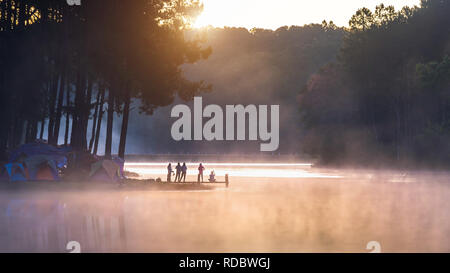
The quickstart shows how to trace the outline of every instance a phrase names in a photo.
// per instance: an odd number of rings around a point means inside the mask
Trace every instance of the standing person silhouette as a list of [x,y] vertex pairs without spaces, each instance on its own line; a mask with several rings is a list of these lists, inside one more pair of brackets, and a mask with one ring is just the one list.
[[167,167],[168,172],[167,177],[167,182],[171,182],[171,177],[173,172],[171,163],[169,163],[169,165]]
[[181,174],[180,181],[180,183],[182,178],[184,183],[186,178],[187,168],[185,161],[181,167]]
[[198,173],[198,178],[197,182],[200,182],[200,178],[201,178],[201,182],[203,182],[203,172],[205,169],[205,168],[202,164],[201,162],[198,168],[199,174]]
[[179,162],[178,163],[176,167],[175,166],[176,171],[176,175],[174,181],[175,182],[179,182],[181,179],[181,166]]

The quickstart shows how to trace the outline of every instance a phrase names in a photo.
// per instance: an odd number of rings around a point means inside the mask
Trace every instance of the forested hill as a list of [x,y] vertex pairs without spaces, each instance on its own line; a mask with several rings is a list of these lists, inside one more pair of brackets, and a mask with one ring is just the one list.
[[[191,80],[202,80],[212,86],[211,92],[203,94],[204,104],[217,104],[221,105],[232,104],[261,104],[265,105],[280,104],[280,146],[279,153],[300,153],[300,143],[299,139],[300,131],[299,108],[297,98],[299,92],[306,83],[309,77],[325,64],[336,59],[344,34],[344,30],[328,23],[321,25],[308,25],[301,27],[296,26],[280,28],[276,31],[260,29],[249,30],[242,28],[215,28],[193,31],[189,35],[206,40],[206,44],[212,47],[212,54],[207,59],[191,65],[185,65],[183,69],[186,77]],[[134,125],[130,124],[129,132],[130,140],[127,144],[127,152],[131,153],[154,152],[160,153],[171,152],[179,153],[183,152],[228,153],[259,152],[259,142],[240,141],[232,142],[176,142],[172,140],[170,133],[170,127],[175,120],[169,120],[171,106],[157,110],[152,117],[139,116],[137,110],[133,114],[133,120],[141,120]],[[149,143],[143,150],[140,144],[144,142]]]
[[380,6],[374,11],[360,9],[351,19],[349,32],[344,38],[338,61],[330,63],[313,76],[301,93],[300,103],[303,131],[307,135],[302,139],[304,151],[320,157],[323,163],[334,164],[372,164],[413,166],[422,165],[448,165],[450,158],[450,1],[434,0],[422,1],[421,8],[406,8],[396,12],[392,7]]

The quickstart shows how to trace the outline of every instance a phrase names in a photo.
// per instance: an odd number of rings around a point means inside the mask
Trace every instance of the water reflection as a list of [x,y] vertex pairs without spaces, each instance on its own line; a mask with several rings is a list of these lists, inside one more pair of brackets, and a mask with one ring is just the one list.
[[[450,192],[450,173],[343,170],[318,170],[309,167],[295,166],[279,166],[285,170],[302,171],[318,174],[332,174],[328,177],[310,176],[281,178],[265,177],[231,177],[231,187],[202,191],[155,191],[116,189],[108,191],[78,191],[62,192],[28,191],[18,192],[12,191],[0,193],[0,252],[68,252],[65,247],[69,241],[80,241],[82,252],[311,252],[367,252],[366,246],[369,241],[380,241],[384,252],[450,252]],[[253,168],[254,172],[264,171],[272,166],[246,166],[240,168]]]
[[98,199],[85,193],[59,194],[63,196],[38,192],[22,194],[12,197],[2,196],[2,214],[0,218],[1,225],[0,238],[0,251],[5,252],[67,252],[66,245],[69,241],[76,241],[80,243],[83,251],[105,251],[109,252],[118,251],[126,251],[126,232],[123,206],[125,198],[116,196],[112,199],[102,193],[102,198]]

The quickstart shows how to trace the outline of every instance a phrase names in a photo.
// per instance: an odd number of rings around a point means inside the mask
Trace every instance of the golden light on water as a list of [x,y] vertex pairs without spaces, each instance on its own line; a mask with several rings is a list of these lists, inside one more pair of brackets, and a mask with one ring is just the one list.
[[[323,172],[315,172],[311,170],[312,164],[308,163],[203,163],[206,168],[205,173],[205,177],[212,171],[214,171],[218,177],[218,179],[222,179],[227,174],[232,177],[243,177],[266,178],[341,178],[341,176]],[[168,163],[126,163],[125,167],[127,171],[137,173],[144,178],[156,178],[156,176],[163,177],[167,174],[167,167]],[[187,176],[195,177],[198,173],[197,170],[199,163],[186,163],[188,169]],[[176,164],[171,165],[174,168]]]

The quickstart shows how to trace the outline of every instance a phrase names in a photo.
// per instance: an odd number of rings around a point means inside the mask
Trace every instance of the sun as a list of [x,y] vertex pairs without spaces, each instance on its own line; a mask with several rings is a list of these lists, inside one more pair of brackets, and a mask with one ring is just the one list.
[[203,11],[196,19],[194,24],[193,25],[194,28],[201,28],[206,27],[210,25],[211,25],[211,16],[207,16],[209,15]]
[[202,12],[196,19],[194,25],[195,28],[201,28],[210,26],[217,27],[223,27],[228,25],[231,23],[230,16],[233,14],[228,5],[224,5],[218,1],[203,1],[204,5],[204,8]]

